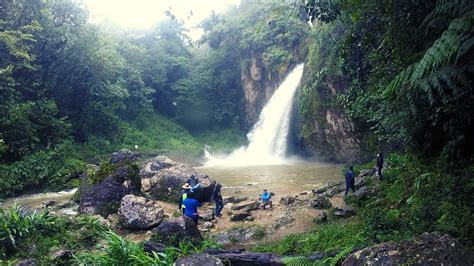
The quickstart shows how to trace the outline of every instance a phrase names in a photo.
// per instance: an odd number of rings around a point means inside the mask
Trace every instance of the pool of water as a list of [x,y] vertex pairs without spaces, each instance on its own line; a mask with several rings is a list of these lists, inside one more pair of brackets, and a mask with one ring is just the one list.
[[224,196],[239,195],[248,196],[255,199],[261,193],[264,188],[271,192],[274,192],[277,196],[286,195],[297,195],[298,193],[320,187],[332,181],[340,181],[344,179],[341,173],[342,165],[313,162],[302,161],[287,165],[248,166],[230,167],[203,166],[195,169],[198,171],[207,174],[218,182],[222,184],[222,192]]

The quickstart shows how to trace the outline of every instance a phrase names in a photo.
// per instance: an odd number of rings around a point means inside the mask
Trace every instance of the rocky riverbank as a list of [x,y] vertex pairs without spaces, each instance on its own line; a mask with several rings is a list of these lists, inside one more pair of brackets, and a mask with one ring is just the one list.
[[[276,195],[272,197],[273,209],[260,209],[257,200],[235,194],[224,198],[225,205],[222,218],[218,219],[213,215],[214,205],[210,201],[211,193],[216,181],[197,171],[189,165],[174,161],[162,155],[139,163],[136,154],[125,149],[113,154],[111,159],[98,166],[90,166],[88,171],[81,178],[81,185],[75,196],[77,204],[73,201],[62,202],[48,201],[43,202],[43,207],[59,213],[63,210],[78,208],[81,215],[89,215],[97,218],[99,222],[135,242],[148,241],[144,249],[156,250],[168,246],[179,246],[180,242],[187,241],[197,244],[208,238],[214,239],[218,244],[222,244],[225,250],[208,252],[206,256],[216,261],[223,260],[232,261],[238,264],[242,261],[262,265],[277,265],[285,262],[285,256],[263,253],[252,253],[236,251],[275,242],[289,235],[307,232],[313,230],[315,224],[328,224],[347,219],[357,219],[357,209],[347,204],[344,196],[345,186],[344,182],[333,182],[309,191],[303,191],[290,195]],[[362,249],[355,249],[346,254],[342,265],[391,264],[418,262],[461,264],[472,259],[469,254],[457,240],[447,235],[435,232],[424,234],[412,240],[384,243]],[[197,227],[191,219],[182,216],[178,209],[177,202],[181,186],[191,174],[196,175],[202,186],[197,196],[204,204],[199,210],[201,218]],[[380,185],[373,170],[362,170],[356,179],[356,192],[350,194],[348,202],[367,199],[376,193]],[[311,261],[336,254],[325,253],[304,258]],[[191,262],[202,259],[199,255],[194,255],[189,258]]]

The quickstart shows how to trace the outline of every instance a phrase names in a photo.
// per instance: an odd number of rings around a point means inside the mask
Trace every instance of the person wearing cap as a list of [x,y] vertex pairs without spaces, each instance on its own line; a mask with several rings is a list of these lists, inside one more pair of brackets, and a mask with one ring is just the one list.
[[186,199],[183,200],[183,204],[185,207],[184,211],[184,215],[192,219],[195,223],[197,226],[198,222],[199,215],[197,209],[197,208],[201,206],[201,202],[200,202],[194,198],[194,193],[190,192],[189,192]]
[[271,197],[271,193],[267,193],[269,192],[265,189],[263,190],[263,194],[259,195],[259,201],[260,199],[261,203],[258,208],[265,209],[268,204],[269,207],[271,211],[272,209],[272,204]]
[[181,194],[179,200],[178,210],[182,211],[183,215],[185,212],[185,206],[183,205],[183,201],[187,198],[189,191],[190,193],[191,186],[187,183],[186,183],[182,186],[183,190],[182,189]]

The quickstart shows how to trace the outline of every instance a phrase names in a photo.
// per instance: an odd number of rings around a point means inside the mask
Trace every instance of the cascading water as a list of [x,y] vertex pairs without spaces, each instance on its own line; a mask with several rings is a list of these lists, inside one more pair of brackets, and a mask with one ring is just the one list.
[[236,150],[229,155],[224,157],[213,157],[210,153],[208,149],[205,149],[205,154],[207,159],[206,166],[235,166],[258,165],[266,165],[283,164],[287,162],[286,156],[291,113],[294,96],[303,73],[304,64],[300,64],[292,70],[276,91],[262,111],[257,122],[247,136],[249,143],[247,147],[242,147]]

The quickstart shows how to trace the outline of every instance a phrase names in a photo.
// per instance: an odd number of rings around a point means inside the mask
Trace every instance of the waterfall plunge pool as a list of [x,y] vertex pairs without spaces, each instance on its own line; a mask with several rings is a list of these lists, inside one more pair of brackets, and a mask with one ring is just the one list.
[[297,161],[290,164],[278,165],[230,166],[223,167],[211,166],[204,166],[196,168],[197,171],[207,174],[218,182],[222,184],[222,192],[224,196],[247,196],[251,198],[256,198],[261,193],[264,188],[271,192],[273,192],[278,196],[294,196],[301,192],[321,187],[332,181],[343,181],[342,171],[343,165],[304,161]]

